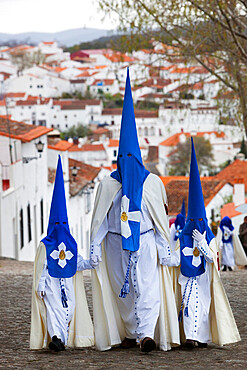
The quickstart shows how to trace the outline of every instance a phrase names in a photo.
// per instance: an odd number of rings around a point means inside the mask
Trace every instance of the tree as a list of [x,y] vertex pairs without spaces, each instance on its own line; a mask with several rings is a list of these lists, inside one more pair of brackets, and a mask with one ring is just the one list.
[[26,52],[27,51],[18,50],[13,53],[12,52],[11,59],[13,63],[13,64],[17,65],[19,71],[23,71],[23,70],[31,67],[34,65],[39,65],[45,62],[46,57],[45,56],[39,49],[38,50],[32,53]]
[[80,137],[82,138],[88,136],[92,133],[90,129],[87,126],[80,124],[77,126],[74,125],[66,131],[62,132],[61,134],[61,138],[63,139],[67,137],[75,138],[76,137]]
[[247,97],[246,93],[247,83],[247,0],[148,0],[98,0],[100,7],[106,14],[113,13],[118,15],[120,24],[119,28],[129,34],[128,41],[130,46],[135,47],[135,34],[174,46],[175,53],[171,56],[169,47],[166,49],[167,53],[166,57],[182,57],[189,63],[197,62],[220,81],[226,89],[230,89],[238,100],[238,104],[240,115],[240,121],[244,126],[247,134]]
[[[169,175],[178,176],[185,176],[189,174],[190,165],[191,145],[191,141],[188,137],[184,143],[179,142],[175,148],[171,150],[169,161],[168,166],[169,164]],[[202,137],[195,137],[194,141],[199,171],[200,173],[202,169],[206,169],[211,171],[213,167],[213,161],[214,159],[212,151],[212,147],[209,141]]]
[[240,153],[242,153],[246,156],[244,157],[247,158],[247,150],[245,140],[243,136],[240,149]]

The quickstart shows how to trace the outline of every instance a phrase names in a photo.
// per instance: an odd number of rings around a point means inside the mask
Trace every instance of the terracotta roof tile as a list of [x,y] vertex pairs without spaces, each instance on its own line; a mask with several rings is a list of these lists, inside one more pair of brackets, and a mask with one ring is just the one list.
[[103,144],[84,144],[83,146],[79,147],[78,145],[74,144],[69,148],[69,152],[84,151],[105,151]]
[[51,141],[49,138],[49,142],[48,149],[56,150],[61,151],[66,151],[73,146],[73,143],[71,143],[65,140],[60,140],[55,143],[53,144],[55,145],[50,144],[50,140]]
[[108,147],[118,147],[119,145],[119,140],[117,139],[111,139],[110,138]]
[[221,219],[226,216],[228,216],[230,218],[234,217],[238,215],[241,215],[241,212],[236,211],[235,206],[236,205],[232,202],[233,203],[228,203],[224,205],[223,206],[221,209],[220,214],[221,212]]
[[247,191],[247,175],[246,177],[247,171],[247,160],[242,161],[240,160],[236,160],[233,162],[216,175],[214,176],[219,180],[224,179],[228,181],[229,183],[233,185],[236,178],[244,178],[245,190],[246,193]]
[[15,138],[20,140],[23,142],[29,142],[39,137],[44,135],[53,130],[52,128],[48,128],[43,126],[35,126],[21,122],[19,122],[8,119],[0,117],[0,135],[5,136],[9,136],[9,132],[10,132],[10,136],[11,138]]
[[[69,191],[71,196],[74,196],[83,189],[86,185],[91,184],[100,171],[102,169],[99,167],[95,167],[79,161],[69,158],[69,172],[70,170],[69,177],[70,178]],[[73,167],[77,167],[78,172],[76,177],[72,177],[72,169]]]
[[[169,215],[174,216],[180,212],[183,199],[185,199],[186,210],[187,208],[188,197],[189,183],[189,177],[181,176],[171,176],[169,177],[160,177],[166,189],[168,200]],[[224,180],[219,180],[212,177],[202,177],[201,180],[202,187],[204,198],[205,206],[207,206],[212,199],[227,182]]]
[[[191,133],[180,132],[173,135],[166,139],[158,145],[165,146],[175,146],[179,143],[179,139],[181,135],[185,135],[187,138],[191,136]],[[205,132],[197,132],[196,135],[198,137],[202,137],[206,135],[214,135],[218,138],[222,138],[226,136],[225,135],[224,132],[211,131],[207,131]]]
[[[158,111],[139,110],[135,110],[135,118],[157,118],[158,116]],[[122,115],[122,108],[107,108],[102,110],[102,115],[112,115],[110,116],[118,115]]]

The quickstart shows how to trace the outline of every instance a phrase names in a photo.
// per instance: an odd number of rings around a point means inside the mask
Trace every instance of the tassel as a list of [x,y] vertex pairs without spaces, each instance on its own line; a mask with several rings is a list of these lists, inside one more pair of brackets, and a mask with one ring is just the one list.
[[125,298],[126,296],[130,291],[130,289],[129,282],[126,282],[124,283],[119,296],[121,298]]
[[178,321],[181,322],[182,322],[182,309],[180,309],[179,316],[178,317]]
[[63,307],[66,308],[68,307],[66,294],[64,289],[62,287],[61,292],[61,298]]
[[124,282],[123,286],[119,295],[120,298],[125,298],[128,293],[130,292],[129,277],[130,267],[132,252],[130,251],[128,264],[125,278],[125,282]]
[[184,314],[187,318],[189,316],[188,311],[188,306],[186,306],[184,312]]

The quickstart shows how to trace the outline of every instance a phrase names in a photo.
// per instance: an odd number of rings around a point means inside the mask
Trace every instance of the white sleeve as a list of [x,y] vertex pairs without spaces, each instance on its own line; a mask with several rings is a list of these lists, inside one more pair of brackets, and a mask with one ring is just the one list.
[[77,271],[80,271],[88,269],[92,269],[92,265],[91,265],[89,260],[84,260],[82,256],[79,254],[78,253],[77,260]]
[[155,227],[155,240],[158,252],[158,254],[160,261],[161,264],[168,264],[165,262],[168,262],[171,256],[171,251],[170,246],[168,242],[162,235],[156,226]]
[[205,259],[208,263],[213,263],[213,257],[207,242],[206,239],[204,239],[199,242],[196,243],[198,243],[198,247],[201,252],[203,255]]
[[171,253],[171,257],[168,263],[168,266],[179,266],[180,264],[180,242],[178,238],[174,249]]
[[90,246],[90,260],[101,260],[101,244],[105,237],[108,231],[108,222],[107,215],[106,215],[95,237]]
[[40,279],[38,286],[38,287],[37,291],[40,292],[44,292],[45,290],[46,283],[46,279],[48,274],[48,270],[47,261],[45,261],[42,273]]

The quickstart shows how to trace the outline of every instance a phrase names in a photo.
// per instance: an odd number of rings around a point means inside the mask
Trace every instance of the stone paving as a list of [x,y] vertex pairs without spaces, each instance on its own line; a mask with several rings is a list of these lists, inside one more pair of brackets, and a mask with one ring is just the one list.
[[[32,272],[33,264],[29,262],[21,262],[5,259],[0,259],[0,348],[0,369],[110,369],[233,369],[247,368],[247,356],[246,352],[247,334],[247,307],[246,288],[247,270],[239,270],[232,272],[221,273],[225,288],[227,292],[242,339],[239,343],[221,348],[212,344],[208,349],[197,349],[191,352],[177,349],[168,352],[156,351],[149,354],[142,354],[138,347],[128,350],[115,349],[105,352],[99,352],[93,348],[81,349],[68,349],[64,352],[54,353],[47,350],[35,351],[29,351],[30,316]],[[89,274],[85,273],[85,283],[90,310],[92,310],[90,280]]]

